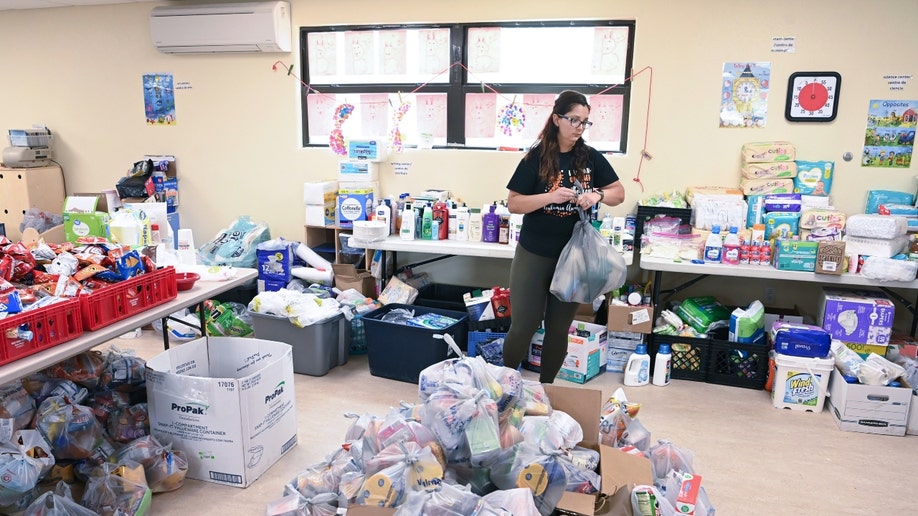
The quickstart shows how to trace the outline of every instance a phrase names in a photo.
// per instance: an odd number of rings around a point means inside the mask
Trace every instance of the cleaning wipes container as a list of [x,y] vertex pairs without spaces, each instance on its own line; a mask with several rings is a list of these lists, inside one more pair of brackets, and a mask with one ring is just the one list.
[[833,357],[823,358],[800,357],[774,353],[776,367],[772,392],[772,400],[775,408],[785,408],[802,411],[821,412],[823,408],[830,378],[834,365]]

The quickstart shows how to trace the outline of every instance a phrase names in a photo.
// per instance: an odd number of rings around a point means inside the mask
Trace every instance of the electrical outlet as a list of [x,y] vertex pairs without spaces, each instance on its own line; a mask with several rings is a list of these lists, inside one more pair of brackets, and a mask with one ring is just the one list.
[[766,305],[771,305],[775,304],[776,300],[776,289],[773,287],[766,287],[764,290],[763,303]]

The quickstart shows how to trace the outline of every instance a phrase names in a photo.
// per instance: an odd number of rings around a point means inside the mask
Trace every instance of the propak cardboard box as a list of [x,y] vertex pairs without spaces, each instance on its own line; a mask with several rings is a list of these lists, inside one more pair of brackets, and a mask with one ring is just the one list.
[[297,434],[292,347],[284,343],[250,338],[211,337],[198,339],[170,349],[147,361],[145,373],[151,433],[164,442],[172,442],[174,448],[183,451],[188,461],[187,477],[237,487],[248,487],[297,443]]
[[901,378],[902,387],[877,386],[846,383],[839,370],[835,368],[830,379],[829,394],[829,409],[840,430],[877,434],[903,436],[906,432],[912,396],[912,388]]

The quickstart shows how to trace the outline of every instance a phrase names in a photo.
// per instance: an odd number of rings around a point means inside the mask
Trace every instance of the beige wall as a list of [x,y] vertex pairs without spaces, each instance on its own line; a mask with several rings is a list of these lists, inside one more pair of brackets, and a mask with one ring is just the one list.
[[[915,191],[913,170],[862,169],[857,161],[842,162],[844,152],[860,155],[869,98],[918,99],[918,76],[901,92],[889,92],[883,74],[915,74],[918,4],[913,0],[835,0],[748,2],[728,1],[616,0],[497,2],[490,0],[442,1],[292,0],[293,27],[335,24],[613,18],[636,20],[635,70],[653,66],[653,85],[649,120],[646,116],[651,76],[645,72],[634,81],[628,155],[610,158],[626,187],[627,200],[614,214],[630,212],[642,195],[697,184],[738,185],[740,145],[748,141],[786,139],[796,144],[799,158],[835,160],[838,169],[831,195],[836,206],[852,214],[862,209],[868,187]],[[151,8],[167,1],[119,5],[0,12],[3,77],[0,89],[0,131],[44,122],[54,131],[56,156],[65,169],[68,192],[107,189],[144,153],[175,154],[179,165],[182,225],[194,229],[197,242],[206,240],[240,213],[266,221],[275,235],[302,240],[301,183],[335,176],[337,158],[327,149],[301,149],[299,84],[282,71],[272,71],[272,64],[279,60],[299,71],[298,42],[290,54],[173,56],[159,53],[150,42],[148,19]],[[384,195],[433,187],[448,188],[474,204],[506,197],[505,183],[521,155],[491,151],[409,150],[394,159],[413,163],[408,176],[395,178],[389,165],[380,168]],[[751,130],[718,129],[720,74],[724,61],[772,61],[772,84],[767,128]],[[839,117],[831,124],[791,124],[782,119],[787,75],[800,70],[835,70],[843,74]],[[141,74],[167,72],[192,89],[176,91],[177,127],[147,127],[144,122]],[[429,267],[441,282],[504,283],[507,264],[461,261]],[[796,54],[771,54],[772,36],[797,36]],[[646,128],[648,152],[654,156],[641,167],[644,192],[635,180]],[[482,281],[463,280],[471,267]]]

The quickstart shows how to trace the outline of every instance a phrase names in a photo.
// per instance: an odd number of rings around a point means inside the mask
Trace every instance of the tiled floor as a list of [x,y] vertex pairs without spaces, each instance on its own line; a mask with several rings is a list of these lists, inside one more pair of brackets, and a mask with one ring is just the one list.
[[[909,485],[913,483],[918,456],[918,436],[894,437],[840,431],[827,410],[817,414],[773,408],[768,392],[679,380],[665,387],[649,386],[624,388],[629,400],[643,404],[638,418],[652,432],[653,440],[666,439],[695,453],[694,465],[719,515],[811,515],[822,514],[851,515],[896,515],[915,514],[915,503]],[[268,501],[281,497],[283,486],[300,470],[319,461],[340,444],[350,423],[344,413],[370,413],[382,416],[402,400],[417,402],[417,386],[369,375],[366,356],[352,356],[346,365],[334,368],[324,377],[296,375],[299,444],[250,487],[242,489],[189,480],[176,492],[153,495],[153,514],[262,515]],[[162,342],[157,335],[147,330],[141,339],[114,341],[120,347],[133,349],[146,359],[162,351]],[[601,389],[606,397],[621,385],[622,374],[607,373],[587,383],[584,388]],[[533,373],[524,372],[525,377],[536,379]]]

